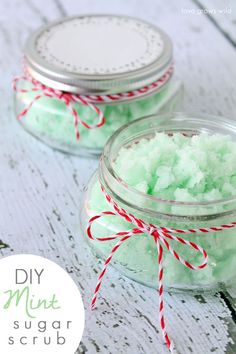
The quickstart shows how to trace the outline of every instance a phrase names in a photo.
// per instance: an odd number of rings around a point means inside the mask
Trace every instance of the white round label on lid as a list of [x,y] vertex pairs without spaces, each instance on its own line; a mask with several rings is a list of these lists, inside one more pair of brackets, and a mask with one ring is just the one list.
[[101,74],[115,74],[124,73],[142,68],[154,62],[162,55],[164,48],[164,42],[161,34],[156,28],[149,24],[129,17],[107,16],[89,16],[73,18],[57,24],[40,33],[36,42],[36,50],[39,56],[50,64],[69,72],[92,75]]

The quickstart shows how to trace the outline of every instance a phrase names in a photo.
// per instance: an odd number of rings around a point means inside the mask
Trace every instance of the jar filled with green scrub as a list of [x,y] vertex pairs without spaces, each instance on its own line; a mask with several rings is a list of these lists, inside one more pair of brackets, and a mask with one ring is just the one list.
[[[158,252],[156,240],[161,243],[163,250],[164,283],[170,289],[201,291],[218,289],[225,286],[229,287],[235,283],[236,277],[236,156],[236,124],[220,117],[204,115],[178,114],[171,113],[139,119],[119,129],[109,140],[104,149],[98,170],[89,183],[81,216],[82,226],[89,244],[98,256],[108,257],[113,247],[112,264],[127,276],[150,287],[158,287]],[[116,249],[114,247],[121,238],[125,239]],[[152,230],[158,230],[157,235]]]
[[173,63],[172,44],[170,38],[161,30],[153,25],[131,17],[108,15],[93,15],[68,18],[43,27],[31,35],[26,45],[24,56],[24,75],[15,79],[13,83],[15,94],[15,103],[18,120],[25,129],[33,135],[52,147],[68,153],[91,156],[100,154],[109,137],[118,129],[125,124],[138,118],[159,112],[168,112],[176,109],[180,102],[182,95],[182,85],[173,73]]

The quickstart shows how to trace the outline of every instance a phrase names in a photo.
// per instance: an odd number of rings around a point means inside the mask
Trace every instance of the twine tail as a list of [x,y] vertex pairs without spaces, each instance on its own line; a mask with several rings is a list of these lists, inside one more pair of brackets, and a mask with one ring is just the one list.
[[94,291],[93,297],[91,303],[91,307],[92,311],[96,306],[96,303],[99,290],[101,286],[102,281],[105,274],[108,266],[112,259],[115,253],[124,241],[125,241],[131,237],[131,235],[126,235],[120,239],[112,249],[110,254],[107,258],[104,264],[104,266],[101,273],[100,273],[97,284]]
[[77,111],[72,107],[70,99],[68,99],[68,94],[67,96],[63,95],[67,98],[64,99],[64,102],[66,106],[71,114],[74,120],[74,127],[76,138],[76,140],[78,140],[80,139],[80,135],[78,127],[80,119],[79,118]]
[[98,119],[98,123],[93,124],[89,124],[83,120],[78,117],[78,122],[86,128],[89,129],[99,128],[105,124],[105,118],[102,111],[101,110],[98,106],[90,102],[89,101],[85,96],[75,95],[71,95],[71,98],[73,102],[76,102],[88,107],[92,110],[96,112]]
[[163,337],[166,344],[171,353],[174,353],[174,344],[170,337],[169,336],[166,330],[165,318],[164,311],[164,303],[163,294],[164,290],[163,283],[163,276],[164,272],[163,267],[163,249],[162,245],[161,245],[158,237],[154,237],[157,248],[158,256],[158,265],[159,269],[158,274],[158,280],[159,286],[158,290],[159,294],[159,320],[162,332]]

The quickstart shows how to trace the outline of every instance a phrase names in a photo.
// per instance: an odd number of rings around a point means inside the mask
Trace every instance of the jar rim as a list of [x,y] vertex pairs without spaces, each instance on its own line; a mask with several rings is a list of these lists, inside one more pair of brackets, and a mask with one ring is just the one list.
[[[137,132],[139,129],[136,127],[143,127],[144,124],[149,126],[149,132],[162,132],[166,131],[161,128],[163,121],[170,122],[170,119],[184,123],[191,123],[196,122],[204,124],[205,123],[210,122],[208,129],[197,129],[193,124],[193,128],[183,127],[185,132],[192,130],[196,133],[202,131],[212,132],[212,129],[217,127],[221,129],[223,126],[230,132],[234,132],[236,140],[236,124],[230,119],[214,115],[202,113],[180,112],[173,112],[171,113],[152,115],[138,119],[121,127],[109,139],[104,148],[100,161],[99,174],[101,183],[105,183],[108,188],[110,184],[109,181],[115,180],[119,185],[121,191],[115,196],[126,204],[130,204],[130,199],[129,201],[122,198],[122,192],[128,192],[131,199],[142,198],[161,205],[196,208],[203,207],[210,207],[236,203],[236,195],[218,200],[197,202],[187,202],[175,200],[169,200],[160,198],[143,192],[131,186],[123,180],[115,170],[113,166],[113,162],[115,158],[113,155],[114,149],[118,139],[125,135],[129,130],[137,128]],[[119,147],[124,146],[125,143],[130,143],[135,137],[125,140]],[[227,210],[227,212],[223,212],[223,215],[233,211],[236,210],[236,206],[234,204],[233,209]],[[146,208],[137,208],[149,213],[150,209]],[[144,131],[143,134],[137,135],[136,137],[140,138],[145,137]]]
[[[29,38],[26,44],[25,51],[26,66],[29,72],[34,78],[47,86],[63,91],[76,93],[91,94],[107,94],[125,92],[143,87],[156,81],[167,71],[173,60],[173,53],[172,42],[168,35],[161,29],[155,25],[144,20],[125,15],[109,14],[87,14],[79,16],[71,16],[55,21],[43,26],[34,32]],[[55,28],[59,25],[75,20],[83,20],[86,18],[101,18],[104,17],[115,19],[122,19],[125,21],[136,21],[141,25],[148,27],[154,32],[160,36],[164,44],[163,52],[153,61],[136,69],[125,72],[117,73],[89,74],[77,72],[74,70],[69,70],[62,67],[56,66],[49,62],[42,53],[39,55],[36,45],[40,36],[45,33],[47,34],[51,29]]]

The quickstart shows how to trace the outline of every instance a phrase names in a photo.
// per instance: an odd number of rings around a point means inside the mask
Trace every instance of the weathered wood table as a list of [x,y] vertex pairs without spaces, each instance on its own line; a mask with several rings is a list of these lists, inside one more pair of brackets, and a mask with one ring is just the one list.
[[[176,71],[185,83],[185,94],[183,106],[185,110],[213,113],[236,119],[236,5],[235,1],[205,0],[170,0],[165,2],[160,0],[98,0],[50,0],[44,1],[34,0],[0,0],[0,46],[1,50],[0,63],[1,72],[0,89],[0,118],[1,122],[0,159],[0,239],[10,246],[1,251],[2,256],[19,253],[31,253],[41,255],[55,261],[67,270],[76,282],[82,294],[86,309],[86,327],[78,352],[92,354],[160,354],[168,352],[162,340],[158,322],[157,291],[142,286],[125,278],[110,268],[99,299],[99,308],[91,314],[89,307],[90,300],[101,264],[92,255],[81,235],[79,223],[79,212],[82,201],[83,190],[97,165],[97,161],[68,156],[52,150],[31,137],[19,127],[14,117],[11,84],[11,79],[21,71],[21,59],[24,42],[31,31],[44,23],[62,16],[86,13],[121,13],[137,16],[159,25],[169,33],[175,44]],[[214,295],[193,296],[184,294],[165,294],[167,325],[180,353],[209,354],[236,353],[236,317],[233,294],[221,293]]]

